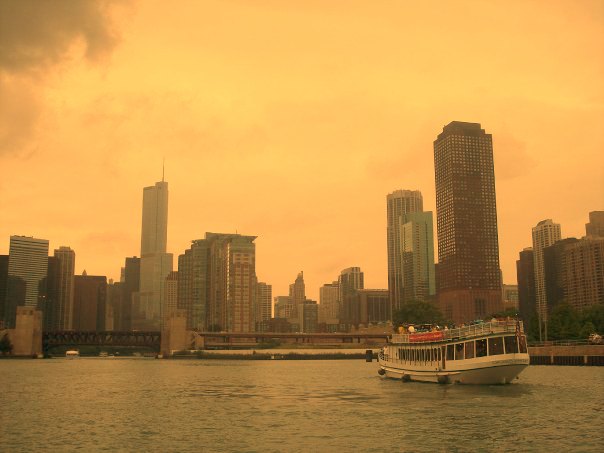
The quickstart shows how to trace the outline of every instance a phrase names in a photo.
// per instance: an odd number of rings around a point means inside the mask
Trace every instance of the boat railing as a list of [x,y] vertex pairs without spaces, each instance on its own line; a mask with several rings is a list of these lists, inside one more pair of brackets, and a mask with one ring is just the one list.
[[514,320],[493,320],[489,322],[476,324],[450,329],[444,329],[434,330],[427,332],[421,332],[398,334],[393,334],[391,339],[392,343],[417,343],[441,341],[453,341],[461,339],[472,338],[501,333],[523,333],[523,325],[522,321]]

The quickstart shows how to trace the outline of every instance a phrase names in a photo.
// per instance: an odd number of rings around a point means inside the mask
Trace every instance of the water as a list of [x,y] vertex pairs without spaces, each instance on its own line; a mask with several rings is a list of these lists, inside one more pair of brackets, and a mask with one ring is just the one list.
[[604,452],[604,367],[530,366],[515,384],[504,386],[469,386],[408,383],[380,378],[377,374],[377,365],[360,360],[276,361],[159,360],[147,359],[82,359],[0,360],[0,452],[33,451],[82,451],[204,452],[225,451],[266,452],[292,452],[477,451],[556,451]]

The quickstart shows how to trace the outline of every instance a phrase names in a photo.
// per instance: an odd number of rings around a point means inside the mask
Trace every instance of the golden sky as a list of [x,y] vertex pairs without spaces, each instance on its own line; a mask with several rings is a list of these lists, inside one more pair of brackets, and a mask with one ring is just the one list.
[[386,233],[386,194],[397,189],[421,189],[426,210],[435,210],[433,139],[452,120],[478,122],[493,135],[501,265],[506,284],[516,282],[515,262],[521,249],[531,245],[531,227],[547,217],[561,224],[563,237],[583,235],[589,211],[604,209],[604,0],[530,1],[241,1],[62,1],[0,0],[0,254],[7,254],[10,234],[49,238],[51,250],[65,244],[76,250],[76,270],[117,278],[125,257],[139,255],[142,188],[160,180],[163,157],[170,189],[168,248],[176,256],[207,231],[257,235],[257,276],[273,286],[273,295],[283,295],[300,270],[304,270],[308,297],[318,298],[318,287],[335,279],[345,267],[360,266],[365,273],[365,287],[387,288]]

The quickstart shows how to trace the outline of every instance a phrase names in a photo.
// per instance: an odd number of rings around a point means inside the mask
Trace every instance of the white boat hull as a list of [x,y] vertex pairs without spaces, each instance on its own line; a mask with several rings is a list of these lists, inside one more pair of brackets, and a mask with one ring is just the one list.
[[442,383],[477,384],[481,385],[498,384],[506,384],[510,383],[517,378],[520,373],[530,364],[528,356],[525,358],[521,358],[502,360],[498,362],[493,362],[478,364],[471,368],[446,370],[434,369],[404,369],[380,360],[380,369],[385,377],[407,381]]

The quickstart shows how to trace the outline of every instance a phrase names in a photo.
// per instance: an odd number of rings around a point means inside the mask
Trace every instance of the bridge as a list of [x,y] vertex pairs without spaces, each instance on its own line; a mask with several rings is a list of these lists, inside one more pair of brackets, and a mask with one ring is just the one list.
[[160,352],[161,336],[159,331],[69,331],[50,331],[42,333],[42,348],[45,356],[51,348],[59,346],[84,346],[88,345],[101,346],[115,346],[144,347],[152,349],[153,351]]
[[195,336],[201,339],[204,348],[235,348],[240,347],[255,346],[277,341],[280,342],[294,344],[318,344],[327,345],[350,344],[354,343],[363,344],[378,344],[382,345],[386,343],[389,336],[387,332],[378,334],[372,333],[282,333],[260,332],[249,332],[245,333],[237,332],[211,332],[191,331]]

